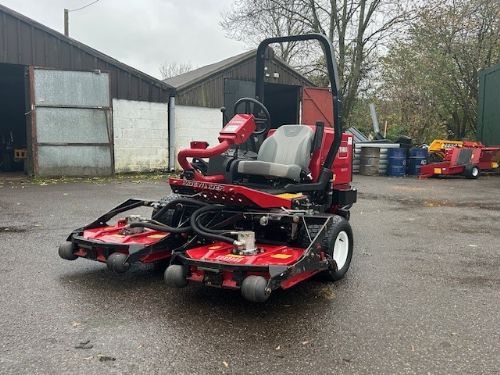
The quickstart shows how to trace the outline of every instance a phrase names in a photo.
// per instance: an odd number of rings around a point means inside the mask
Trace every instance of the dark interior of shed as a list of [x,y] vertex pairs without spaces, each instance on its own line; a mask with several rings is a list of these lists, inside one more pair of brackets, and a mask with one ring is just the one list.
[[[269,111],[271,118],[271,128],[276,128],[284,124],[298,124],[299,118],[300,86],[271,83],[266,82],[264,89],[264,103]],[[238,99],[244,97],[254,97],[255,93],[255,82],[249,81],[229,79],[224,79],[224,103],[226,114],[226,122],[234,116],[233,110],[234,104]]]
[[271,128],[276,128],[285,124],[298,124],[299,118],[300,87],[298,86],[287,85],[270,83],[266,83],[264,88],[265,92],[264,97],[264,103],[268,110],[271,116]]
[[0,172],[24,171],[24,160],[22,157],[26,148],[27,139],[25,114],[26,110],[25,99],[25,67],[21,65],[5,64],[0,64]]

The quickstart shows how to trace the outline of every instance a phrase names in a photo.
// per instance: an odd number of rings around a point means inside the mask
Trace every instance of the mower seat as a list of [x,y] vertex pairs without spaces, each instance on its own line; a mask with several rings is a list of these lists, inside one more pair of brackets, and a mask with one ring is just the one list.
[[258,153],[257,160],[243,160],[238,163],[238,173],[242,174],[284,178],[299,182],[301,181],[301,172],[308,170],[311,157],[311,146],[314,135],[313,129],[305,125],[283,125],[276,130],[273,135],[267,138],[262,144]]

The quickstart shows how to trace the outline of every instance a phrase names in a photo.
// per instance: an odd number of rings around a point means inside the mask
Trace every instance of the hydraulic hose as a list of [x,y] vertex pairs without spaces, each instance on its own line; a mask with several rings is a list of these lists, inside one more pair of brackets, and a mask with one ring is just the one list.
[[236,241],[232,238],[224,236],[220,234],[212,233],[206,231],[197,221],[200,215],[207,213],[211,211],[219,211],[224,207],[215,205],[207,205],[196,210],[192,215],[190,220],[190,224],[193,231],[201,237],[217,241],[225,242],[233,245]]
[[198,200],[190,198],[178,198],[168,203],[157,211],[155,215],[151,218],[154,220],[161,216],[163,214],[170,208],[175,205],[184,203],[185,204],[189,204],[199,206],[205,206],[209,204]]
[[147,228],[162,232],[179,233],[183,233],[188,231],[191,230],[191,226],[177,228],[166,225],[161,225],[144,222],[135,222],[135,223],[128,224],[130,228],[141,227]]
[[216,229],[212,229],[207,227],[199,221],[203,218],[203,217],[209,214],[210,214],[210,210],[209,212],[204,212],[204,213],[197,216],[196,221],[198,228],[208,233],[217,234],[221,234],[229,232],[227,231],[229,230]]
[[[129,224],[129,228],[140,227],[147,228],[163,232],[178,233],[184,233],[189,231],[192,229],[191,226],[179,227],[174,227],[164,224],[157,224],[145,222],[137,222]],[[180,198],[169,202],[159,210],[152,218],[152,221],[159,217],[164,213],[170,208],[175,205],[184,203],[199,206],[205,206],[209,204],[190,198]]]

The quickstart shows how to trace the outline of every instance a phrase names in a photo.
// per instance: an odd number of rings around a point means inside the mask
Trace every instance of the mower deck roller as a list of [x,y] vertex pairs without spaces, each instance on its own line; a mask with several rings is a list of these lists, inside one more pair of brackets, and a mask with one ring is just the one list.
[[[135,262],[170,262],[164,273],[166,285],[180,289],[195,281],[208,286],[241,290],[242,297],[253,302],[265,302],[276,289],[287,289],[317,274],[331,281],[341,279],[349,269],[353,252],[353,236],[349,221],[351,207],[356,201],[357,191],[351,187],[352,173],[352,135],[342,134],[339,107],[338,76],[331,42],[320,33],[266,39],[257,48],[255,98],[241,98],[235,104],[234,117],[224,125],[219,135],[219,144],[210,147],[205,141],[193,141],[190,148],[179,151],[178,160],[183,169],[180,178],[170,178],[169,183],[173,194],[157,202],[132,199],[115,208],[92,223],[73,232],[59,249],[60,257],[70,260],[82,257],[104,262],[115,272],[124,272]],[[321,123],[283,125],[271,131],[271,116],[264,103],[265,50],[271,43],[318,40],[323,48],[331,86],[333,129]],[[154,208],[151,218],[130,215],[114,224],[107,224],[117,214],[142,206]]]

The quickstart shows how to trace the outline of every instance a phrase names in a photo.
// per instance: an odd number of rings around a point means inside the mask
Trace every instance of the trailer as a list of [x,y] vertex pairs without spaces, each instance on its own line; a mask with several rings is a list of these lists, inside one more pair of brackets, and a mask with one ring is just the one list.
[[456,145],[445,150],[441,161],[433,162],[422,166],[420,170],[420,177],[425,178],[437,176],[461,175],[471,179],[475,179],[479,177],[481,173],[486,171],[499,172],[500,156],[500,147],[487,147],[479,142],[473,142],[463,141],[461,145]]

